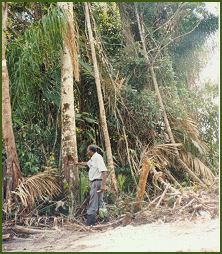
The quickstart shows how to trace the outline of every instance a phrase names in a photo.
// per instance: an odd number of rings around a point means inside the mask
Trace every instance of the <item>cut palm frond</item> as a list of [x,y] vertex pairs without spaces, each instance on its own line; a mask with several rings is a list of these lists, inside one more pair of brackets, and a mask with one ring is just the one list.
[[24,179],[24,180],[20,182],[18,186],[15,190],[11,192],[12,198],[14,195],[17,200],[20,199],[21,204],[22,208],[30,210],[34,205],[36,201],[37,203],[40,199],[43,200],[47,197],[52,198],[56,196],[61,192],[57,178],[57,173],[53,170],[48,170],[43,172]]

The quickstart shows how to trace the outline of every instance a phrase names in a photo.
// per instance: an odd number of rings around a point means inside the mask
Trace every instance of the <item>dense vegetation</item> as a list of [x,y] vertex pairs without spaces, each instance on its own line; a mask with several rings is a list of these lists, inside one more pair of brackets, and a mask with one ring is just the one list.
[[[212,100],[218,96],[218,84],[209,83],[198,85],[197,78],[204,66],[202,59],[206,39],[218,30],[218,18],[205,10],[204,3],[198,2],[184,4],[171,2],[140,2],[138,6],[140,17],[144,23],[146,47],[150,57],[153,61],[160,91],[176,142],[181,144],[180,153],[188,165],[205,181],[210,175],[209,171],[218,174],[219,144],[219,124],[218,107]],[[144,57],[133,3],[96,2],[90,4],[95,23],[92,18],[101,78],[108,125],[118,184],[121,191],[136,193],[136,188],[134,180],[138,181],[141,164],[145,153],[154,154],[158,149],[158,156],[164,160],[169,157],[167,146],[170,142],[159,103],[157,99],[151,74],[147,70],[147,64]],[[60,53],[62,46],[62,30],[61,19],[56,18],[62,15],[56,3],[42,2],[29,3],[9,2],[6,54],[10,83],[10,93],[12,109],[12,120],[21,171],[25,177],[44,171],[48,167],[59,168],[61,137],[60,93],[61,72]],[[87,161],[86,150],[87,146],[93,143],[100,147],[106,160],[105,146],[100,121],[99,108],[90,48],[86,32],[83,3],[74,2],[74,12],[77,21],[78,33],[80,76],[80,82],[75,82],[75,103],[77,140],[79,161]],[[176,162],[170,162],[167,167],[181,185],[190,185],[189,177],[180,168]],[[81,196],[82,202],[87,183],[87,171],[81,170],[80,175],[82,189]],[[3,142],[2,159],[3,165],[7,162]],[[148,184],[147,193],[153,196],[153,187]],[[157,170],[161,170],[159,159],[154,164]],[[178,17],[171,19],[178,10]]]

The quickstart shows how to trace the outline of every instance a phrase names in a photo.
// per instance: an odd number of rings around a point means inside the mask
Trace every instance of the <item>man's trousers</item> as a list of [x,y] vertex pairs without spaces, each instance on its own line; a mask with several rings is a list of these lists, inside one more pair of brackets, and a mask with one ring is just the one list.
[[101,189],[102,181],[95,181],[93,182],[92,183],[90,193],[90,197],[89,206],[87,210],[87,214],[89,215],[93,215],[95,216],[98,209],[101,208],[106,209],[105,202],[104,204],[103,197],[103,193],[98,193],[97,191]]

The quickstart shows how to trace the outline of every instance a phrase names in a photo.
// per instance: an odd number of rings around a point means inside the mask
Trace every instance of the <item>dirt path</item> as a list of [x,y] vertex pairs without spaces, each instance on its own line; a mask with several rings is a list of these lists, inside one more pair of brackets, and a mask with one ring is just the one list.
[[114,229],[109,229],[103,232],[87,233],[59,229],[52,233],[47,232],[39,234],[31,235],[26,238],[15,237],[8,241],[3,242],[2,250],[5,252],[61,252],[116,252],[122,251],[129,252],[173,252],[180,251],[203,252],[207,251],[220,252],[220,222],[218,218],[212,220],[201,216],[200,218],[194,221],[179,221],[171,223],[163,223],[162,221],[138,226],[129,225],[125,227],[118,226]]

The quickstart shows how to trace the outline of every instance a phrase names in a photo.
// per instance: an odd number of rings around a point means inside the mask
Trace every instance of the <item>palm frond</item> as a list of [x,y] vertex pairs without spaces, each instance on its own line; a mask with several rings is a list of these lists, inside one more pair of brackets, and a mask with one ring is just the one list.
[[60,50],[63,46],[62,25],[62,21],[65,15],[63,11],[58,7],[54,7],[52,4],[48,11],[48,13],[40,20],[27,29],[22,36],[18,37],[14,44],[8,44],[7,57],[8,65],[10,72],[9,74],[11,82],[14,84],[16,91],[16,97],[27,93],[27,86],[31,81],[36,83],[33,85],[40,85],[42,80],[42,73],[41,69],[43,65],[47,70],[54,67],[57,63],[58,55]]
[[205,142],[201,141],[199,137],[199,132],[197,127],[197,123],[189,116],[187,115],[182,118],[182,119],[180,118],[176,119],[171,116],[171,119],[173,123],[173,128],[180,131],[186,139],[187,136],[189,140],[197,149],[198,149],[201,154],[203,154],[207,152],[208,148]]
[[214,179],[214,175],[210,169],[196,157],[197,158],[193,159],[192,164],[192,168],[194,172],[195,172],[197,176],[201,176],[206,180],[210,181],[211,183]]
[[166,163],[170,166],[171,164],[170,159],[174,157],[175,157],[175,147],[179,147],[183,145],[181,143],[177,143],[175,144],[163,144],[154,146],[149,148],[146,154],[146,158],[147,157],[152,161],[160,165],[164,163]]
[[26,209],[26,208],[31,209],[34,205],[36,201],[37,203],[39,199],[44,200],[44,197],[47,197],[52,198],[58,195],[61,191],[58,182],[57,177],[57,173],[53,170],[49,170],[45,171],[27,178],[20,182],[18,186],[15,190],[11,192],[13,198],[13,195],[20,199],[21,203],[21,206]]
[[[70,17],[68,13],[68,11],[66,11],[67,20],[66,23],[62,23],[63,30],[62,31],[64,40],[70,55],[71,60],[76,81],[79,82],[80,77],[79,76],[79,71],[78,52],[78,39],[77,41],[78,28],[76,23],[77,22],[73,22],[73,18]],[[76,18],[74,16],[74,21],[75,21]],[[75,23],[75,27],[74,25]]]
[[192,155],[188,152],[185,150],[181,150],[180,152],[180,156],[183,162],[185,162],[188,167],[191,168],[192,166]]
[[83,68],[84,73],[89,76],[93,78],[95,78],[95,74],[94,71],[89,63],[87,63],[82,59],[80,57],[79,62],[79,63]]

